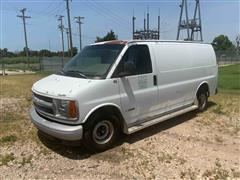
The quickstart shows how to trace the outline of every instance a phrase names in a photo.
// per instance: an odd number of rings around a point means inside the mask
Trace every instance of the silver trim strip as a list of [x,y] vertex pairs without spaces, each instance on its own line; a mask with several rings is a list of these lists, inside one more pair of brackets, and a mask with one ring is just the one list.
[[53,108],[53,104],[40,99],[33,95],[33,102],[41,106],[43,106],[49,108]]

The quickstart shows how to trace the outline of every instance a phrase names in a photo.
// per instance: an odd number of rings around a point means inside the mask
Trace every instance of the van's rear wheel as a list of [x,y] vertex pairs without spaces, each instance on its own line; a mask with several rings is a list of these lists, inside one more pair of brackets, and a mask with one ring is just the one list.
[[197,95],[198,109],[201,113],[202,112],[206,110],[207,108],[208,99],[207,92],[205,91],[200,91]]
[[119,123],[118,118],[114,115],[104,115],[98,114],[89,119],[84,127],[84,136],[83,143],[85,147],[92,151],[96,152],[100,152],[108,149],[112,147],[116,141],[118,137],[119,133]]

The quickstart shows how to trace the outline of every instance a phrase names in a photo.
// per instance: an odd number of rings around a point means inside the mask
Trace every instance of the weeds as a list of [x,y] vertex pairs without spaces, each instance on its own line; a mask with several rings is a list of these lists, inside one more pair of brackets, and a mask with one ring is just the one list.
[[15,158],[13,153],[8,154],[2,155],[0,153],[0,166],[6,165],[10,162],[14,160]]
[[218,180],[220,179],[223,180],[228,179],[229,176],[230,178],[230,172],[222,167],[221,163],[220,162],[218,158],[215,163],[215,167],[211,170],[207,170],[203,173],[202,177],[207,178]]
[[158,161],[162,162],[171,163],[171,162],[175,157],[175,155],[171,155],[167,153],[161,152],[161,154],[162,155],[158,156]]
[[199,174],[200,170],[195,170],[195,171],[191,169],[187,169],[187,171],[184,171],[180,172],[180,178],[183,179],[189,179],[193,180],[197,179],[197,175]]
[[1,138],[0,139],[0,144],[12,143],[16,141],[17,141],[17,137],[14,135],[7,135],[9,136],[5,136]]
[[9,123],[14,122],[16,120],[16,116],[13,112],[7,111],[3,112],[3,113],[0,118],[0,124],[2,122]]
[[224,115],[225,114],[222,110],[222,105],[220,104],[221,105],[217,105],[213,110],[213,111],[215,114]]
[[26,164],[32,164],[32,162],[31,161],[33,156],[31,155],[30,155],[26,157],[23,157],[21,161],[19,162],[21,167],[25,165]]

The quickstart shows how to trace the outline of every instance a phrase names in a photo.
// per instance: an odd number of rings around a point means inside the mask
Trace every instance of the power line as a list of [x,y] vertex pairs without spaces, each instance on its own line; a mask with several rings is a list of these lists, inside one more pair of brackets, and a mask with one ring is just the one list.
[[[86,3],[87,6],[96,13],[101,16],[107,19],[108,19],[117,25],[119,25],[117,26],[123,30],[127,30],[126,29],[123,25],[123,24],[119,22],[119,20],[115,18],[108,14],[107,14],[103,11],[98,8],[99,7],[95,5],[88,0],[89,1],[85,1],[91,3],[91,4]],[[127,25],[127,28],[130,28],[130,25]]]
[[104,6],[96,1],[92,0],[89,1],[93,3],[91,4],[95,4],[95,6],[100,7],[101,7],[101,11],[102,11],[107,15],[111,17],[117,21],[119,21],[117,22],[121,21],[120,23],[124,24],[128,27],[130,27],[130,23],[131,22],[127,23],[128,21],[129,20],[125,19],[114,12],[110,9],[108,8],[105,7],[107,6]]
[[22,18],[23,22],[24,30],[25,44],[25,48],[27,60],[28,69],[29,67],[29,52],[27,38],[26,28],[26,24],[25,19],[28,18],[32,18],[29,16],[25,16],[25,11],[28,9],[24,8],[19,11],[23,14],[22,15],[18,15],[16,16]]
[[[43,16],[47,17],[51,16],[55,16],[57,12],[60,13],[57,11],[64,10],[61,8],[61,4],[63,6],[62,2],[61,2],[57,4],[53,8],[49,8],[53,6],[54,2],[51,2],[53,3],[48,6],[48,7],[41,11],[28,11],[30,12],[38,15],[39,16]],[[65,7],[64,8],[65,10]]]

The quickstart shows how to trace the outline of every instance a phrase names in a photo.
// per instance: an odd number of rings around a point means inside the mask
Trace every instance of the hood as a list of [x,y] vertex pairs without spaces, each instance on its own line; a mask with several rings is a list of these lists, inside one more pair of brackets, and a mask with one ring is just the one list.
[[65,76],[53,74],[54,75],[51,75],[38,81],[33,85],[32,90],[37,93],[44,94],[50,96],[59,97],[59,96],[68,98],[72,98],[78,92],[81,87],[81,86],[85,86],[88,84],[92,83],[93,80],[87,79],[78,78]]

